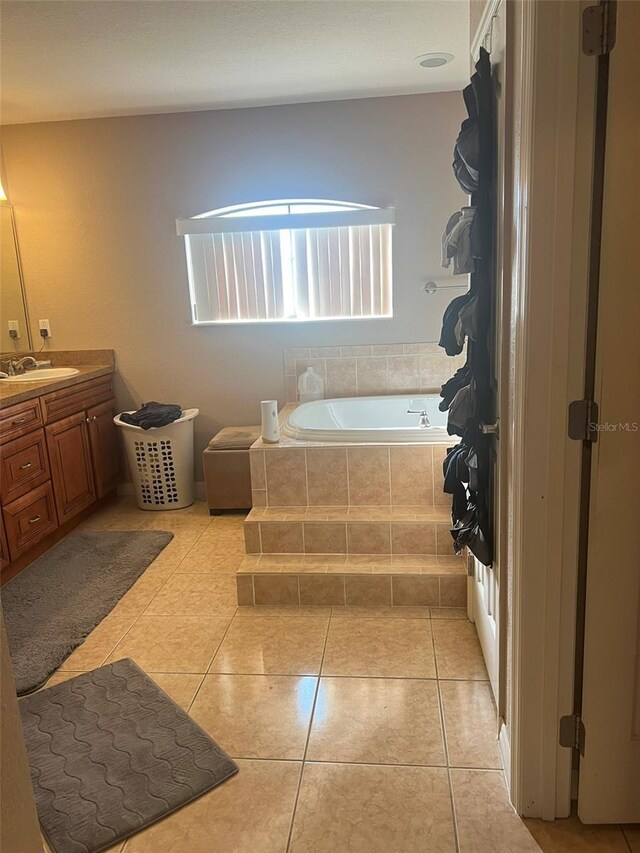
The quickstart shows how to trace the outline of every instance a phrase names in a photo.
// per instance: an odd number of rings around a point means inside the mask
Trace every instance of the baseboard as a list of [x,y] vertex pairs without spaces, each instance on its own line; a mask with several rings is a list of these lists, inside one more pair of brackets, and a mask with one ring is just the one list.
[[[118,484],[117,491],[118,496],[134,496],[134,485],[130,482]],[[205,485],[204,481],[194,482],[194,492],[196,500],[205,500]]]
[[502,762],[506,782],[507,790],[510,791],[511,777],[511,753],[509,736],[506,724],[501,720],[498,740],[498,744]]

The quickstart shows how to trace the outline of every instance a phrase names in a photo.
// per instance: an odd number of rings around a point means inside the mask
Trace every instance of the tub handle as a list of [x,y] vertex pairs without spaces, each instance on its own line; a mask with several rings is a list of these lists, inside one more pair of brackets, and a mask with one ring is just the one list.
[[420,414],[419,428],[426,428],[431,426],[430,423],[427,411],[425,410],[410,410],[406,410],[408,414]]

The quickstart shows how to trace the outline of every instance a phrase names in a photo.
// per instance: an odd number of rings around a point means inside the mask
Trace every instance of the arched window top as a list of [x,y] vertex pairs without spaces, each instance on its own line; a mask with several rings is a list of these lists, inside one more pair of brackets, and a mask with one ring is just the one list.
[[380,210],[375,206],[329,199],[278,199],[234,205],[217,209],[196,215],[192,219],[202,219],[216,217],[233,218],[255,216],[299,215],[306,214],[341,212],[364,210]]
[[240,204],[216,209],[184,219],[176,220],[177,234],[183,237],[190,234],[233,233],[272,230],[391,224],[395,223],[395,210],[360,203],[327,199],[282,199]]

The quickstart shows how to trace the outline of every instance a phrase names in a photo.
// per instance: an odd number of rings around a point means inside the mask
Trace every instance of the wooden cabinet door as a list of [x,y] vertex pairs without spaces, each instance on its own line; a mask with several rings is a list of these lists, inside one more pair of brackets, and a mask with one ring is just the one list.
[[116,487],[120,468],[120,459],[117,436],[117,428],[113,421],[115,401],[113,399],[87,409],[87,415],[93,468],[97,497],[101,498]]
[[49,454],[56,505],[59,521],[61,525],[94,502],[96,497],[93,479],[88,427],[84,411],[56,422],[46,427],[47,443]]
[[0,516],[0,570],[1,570],[8,566],[11,560],[9,550],[9,548],[3,520]]

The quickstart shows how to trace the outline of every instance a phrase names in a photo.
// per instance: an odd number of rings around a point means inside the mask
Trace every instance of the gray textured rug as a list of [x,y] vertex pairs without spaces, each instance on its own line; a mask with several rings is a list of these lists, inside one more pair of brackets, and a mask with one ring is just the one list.
[[18,696],[39,688],[114,606],[173,537],[172,533],[157,531],[88,531],[73,533],[61,541],[5,585],[0,592]]
[[239,771],[227,754],[133,662],[126,658],[19,700],[33,785],[40,822],[54,853],[94,853],[110,846],[200,796]]

